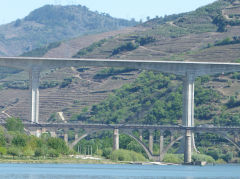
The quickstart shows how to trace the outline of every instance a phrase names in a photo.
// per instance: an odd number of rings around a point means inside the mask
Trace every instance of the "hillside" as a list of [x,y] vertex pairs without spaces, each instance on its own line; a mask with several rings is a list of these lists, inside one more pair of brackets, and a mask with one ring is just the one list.
[[[40,121],[62,122],[59,114],[63,114],[68,122],[77,121],[93,123],[118,123],[169,124],[180,124],[182,115],[182,77],[174,75],[122,68],[97,68],[79,67],[75,68],[52,69],[41,73],[40,98]],[[95,58],[137,59],[154,60],[205,61],[226,62],[240,62],[240,0],[219,0],[213,3],[190,12],[153,19],[137,26],[109,32],[88,35],[46,45],[23,54],[24,56]],[[195,125],[208,124],[233,126],[240,126],[240,98],[239,87],[240,73],[231,73],[212,76],[204,76],[195,80]],[[19,117],[24,120],[28,119],[30,107],[28,85],[29,87],[28,73],[12,69],[11,73],[1,73],[0,80],[0,107],[2,112],[0,116],[1,120],[5,120],[9,115]],[[208,134],[196,134],[196,144],[200,152],[210,155],[216,160],[232,161],[239,156],[239,152],[224,139],[216,135]],[[154,153],[158,152],[160,145],[156,143],[154,147]],[[167,142],[171,140],[170,136],[168,132],[164,133]],[[180,144],[176,144],[170,153],[175,153]],[[148,134],[145,130],[143,137],[147,142]],[[84,145],[92,145],[91,141],[84,141]],[[158,142],[159,136],[159,131],[154,136]],[[136,150],[135,145],[127,149]],[[99,134],[103,139],[105,135]],[[122,142],[121,145],[128,143]]]
[[[163,18],[156,18],[138,26],[120,30],[79,37],[71,40],[58,43],[55,47],[51,45],[53,48],[46,47],[37,49],[24,54],[26,56],[63,57],[96,58],[148,59],[151,60],[174,60],[197,61],[213,61],[234,62],[238,60],[240,56],[239,35],[239,27],[236,23],[231,25],[231,21],[239,22],[238,11],[237,10],[240,6],[239,1],[229,1],[219,0],[212,4],[200,8],[192,12],[175,15],[167,16]],[[41,120],[46,121],[57,112],[63,111],[67,120],[74,118],[86,107],[90,112],[91,106],[97,104],[122,85],[134,80],[140,71],[117,70],[119,69],[108,70],[101,68],[81,68],[61,69],[56,69],[42,73],[40,94],[41,100],[40,110],[42,113]],[[14,75],[10,75],[2,74],[0,82],[4,99],[1,100],[1,105],[4,112],[27,120],[28,113],[27,97],[28,79],[26,72],[19,73],[13,70]],[[222,80],[214,76],[215,81],[210,80],[209,84],[205,84],[206,88],[213,88],[217,93],[222,95],[222,102],[225,103],[227,98],[236,94],[238,74],[234,77],[230,74]],[[219,32],[220,22],[226,24],[223,31]],[[66,83],[67,80],[69,84],[62,88],[60,87],[62,83]],[[176,80],[172,85],[181,84],[181,81]],[[224,17],[223,21],[215,22],[220,17]],[[3,113],[1,117],[6,118],[6,114]],[[10,94],[9,88],[15,91]],[[223,87],[229,85],[235,88]],[[7,101],[5,96],[8,96]],[[13,93],[17,95],[10,95]]]
[[119,29],[130,26],[133,26],[137,24],[135,21],[126,21],[128,20],[114,18],[107,14],[95,12],[90,11],[87,7],[79,5],[77,6],[61,6],[47,5],[42,7],[31,12],[29,15],[22,19],[17,20],[8,24],[0,26],[0,56],[17,56],[23,53],[31,50],[48,44],[53,42],[65,40],[84,35],[97,33],[109,31]]
[[[201,61],[223,61],[233,62],[239,58],[240,54],[239,43],[233,43],[217,45],[215,43],[225,40],[227,38],[233,39],[239,37],[239,28],[240,22],[238,14],[240,10],[238,1],[231,2],[229,1],[219,0],[212,4],[199,8],[192,12],[158,18],[153,19],[139,26],[145,28],[145,30],[120,36],[109,40],[103,44],[101,48],[97,48],[90,52],[84,55],[79,55],[75,54],[75,57],[88,58],[100,56],[103,58],[139,59],[150,60],[166,60]],[[227,14],[226,12],[236,13],[236,15],[232,14]],[[146,38],[153,39],[147,42]],[[125,47],[130,44],[130,48]],[[229,10],[233,8],[233,12]],[[107,50],[101,50],[103,49],[109,49]]]

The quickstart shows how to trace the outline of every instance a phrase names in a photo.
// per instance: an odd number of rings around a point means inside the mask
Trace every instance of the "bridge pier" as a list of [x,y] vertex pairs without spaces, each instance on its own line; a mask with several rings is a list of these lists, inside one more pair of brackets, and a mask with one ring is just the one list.
[[29,75],[30,75],[30,83],[31,89],[30,87],[31,91],[31,122],[34,123],[38,123],[39,121],[39,86],[40,70],[35,68],[31,70]]
[[78,133],[75,133],[75,140],[77,140],[79,136],[78,137]]
[[139,129],[139,137],[140,141],[143,141],[143,136],[142,133],[143,135],[143,130]]
[[159,160],[162,161],[163,159],[163,151],[164,143],[163,132],[160,132],[159,145]]
[[113,150],[118,150],[119,148],[119,129],[114,129],[113,136]]
[[38,129],[34,130],[30,130],[30,134],[37,137],[40,137],[42,133],[42,130],[41,129]]
[[163,159],[163,153],[164,143],[164,139],[163,132],[160,131],[160,147],[159,156],[159,160],[162,161]]
[[50,136],[54,138],[57,137],[56,132],[54,131],[50,131]]
[[184,158],[184,163],[191,163],[192,151],[192,143],[191,136],[192,138],[191,132],[190,130],[186,130],[185,137],[185,143]]
[[[194,125],[194,86],[195,74],[190,72],[187,72],[185,77],[183,89],[183,115],[182,120],[183,126],[189,127],[193,127]],[[184,157],[184,163],[191,163],[191,158],[192,146],[195,146],[192,144],[194,140],[192,140],[192,132],[187,130],[185,134]]]
[[154,131],[153,130],[149,130],[149,150],[153,155],[153,133]]
[[68,134],[66,133],[64,133],[64,140],[67,145],[68,143]]

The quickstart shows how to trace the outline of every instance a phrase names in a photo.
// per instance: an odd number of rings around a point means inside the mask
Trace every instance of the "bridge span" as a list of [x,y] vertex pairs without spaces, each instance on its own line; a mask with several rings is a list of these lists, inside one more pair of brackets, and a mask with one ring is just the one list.
[[194,145],[194,136],[193,131],[191,127],[194,127],[194,82],[196,77],[209,74],[209,75],[240,71],[240,63],[224,63],[202,62],[190,62],[168,61],[161,61],[135,60],[93,59],[83,59],[63,58],[59,58],[17,57],[0,57],[0,66],[10,67],[17,68],[25,70],[29,72],[29,76],[31,87],[31,120],[34,124],[39,122],[39,80],[41,71],[50,69],[66,67],[91,66],[100,67],[127,67],[136,69],[140,69],[151,70],[160,72],[171,73],[184,76],[183,101],[183,106],[182,125],[189,128],[185,129],[184,139],[185,143],[184,156],[184,163],[190,163],[191,161],[192,146]]
[[[113,131],[113,150],[119,150],[119,132],[126,134],[132,138],[140,144],[143,148],[148,156],[148,158],[157,161],[162,161],[164,156],[170,148],[173,145],[184,137],[183,135],[186,131],[190,131],[196,133],[204,133],[204,132],[216,134],[224,138],[230,142],[240,151],[240,140],[239,136],[240,132],[240,127],[221,126],[205,125],[186,127],[188,126],[174,125],[153,125],[131,124],[95,124],[73,123],[24,123],[24,126],[30,134],[34,135],[39,136],[44,133],[49,133],[53,137],[58,137],[56,131],[61,130],[62,135],[66,143],[72,148],[79,142],[86,137],[96,132],[102,131],[104,130]],[[160,150],[159,155],[154,155],[153,152],[154,137],[155,131],[159,131],[160,135],[159,142],[160,146]],[[75,131],[75,136],[74,141],[70,143],[68,139],[68,131],[70,130]],[[143,140],[143,131],[147,131],[149,135],[148,146]],[[163,139],[167,131],[168,135],[170,132],[170,141],[166,146],[166,139]],[[78,132],[80,129],[86,131],[78,137]],[[0,123],[0,125],[5,126],[7,123]],[[139,133],[136,136],[136,130]]]

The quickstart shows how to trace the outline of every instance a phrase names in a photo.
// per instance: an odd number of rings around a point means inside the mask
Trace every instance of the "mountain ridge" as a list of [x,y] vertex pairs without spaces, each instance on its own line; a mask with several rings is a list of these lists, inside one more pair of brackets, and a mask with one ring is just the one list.
[[16,56],[31,50],[53,42],[66,40],[86,34],[91,34],[115,30],[130,26],[134,26],[138,22],[121,19],[111,17],[109,14],[101,13],[90,11],[87,7],[79,5],[63,6],[46,5],[42,7],[31,12],[29,15],[22,19],[18,19],[8,24],[2,25],[0,27],[0,54],[6,56]]

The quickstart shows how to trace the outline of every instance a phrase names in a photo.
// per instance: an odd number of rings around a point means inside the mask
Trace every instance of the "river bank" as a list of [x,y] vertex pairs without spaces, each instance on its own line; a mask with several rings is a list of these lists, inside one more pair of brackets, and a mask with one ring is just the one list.
[[0,163],[21,163],[32,164],[36,163],[37,164],[79,164],[77,163],[82,164],[119,164],[119,162],[115,162],[107,159],[94,157],[89,157],[83,156],[85,157],[80,157],[64,156],[56,158],[44,158],[26,157],[27,158],[19,157],[15,157],[13,158],[9,156],[5,156],[0,158]]
[[[46,157],[38,157],[40,158],[32,157],[20,157],[4,156],[0,157],[0,163],[8,163],[37,164],[124,164],[143,165],[181,165],[181,163],[167,162],[163,162],[143,161],[117,161],[108,159],[98,156],[78,155],[71,155],[67,156],[61,156],[56,158]],[[231,163],[226,163],[216,162],[218,163],[214,163],[215,164],[233,164]],[[214,164],[213,163],[211,163],[207,163],[209,164]],[[238,163],[237,163],[235,164],[240,164]]]

